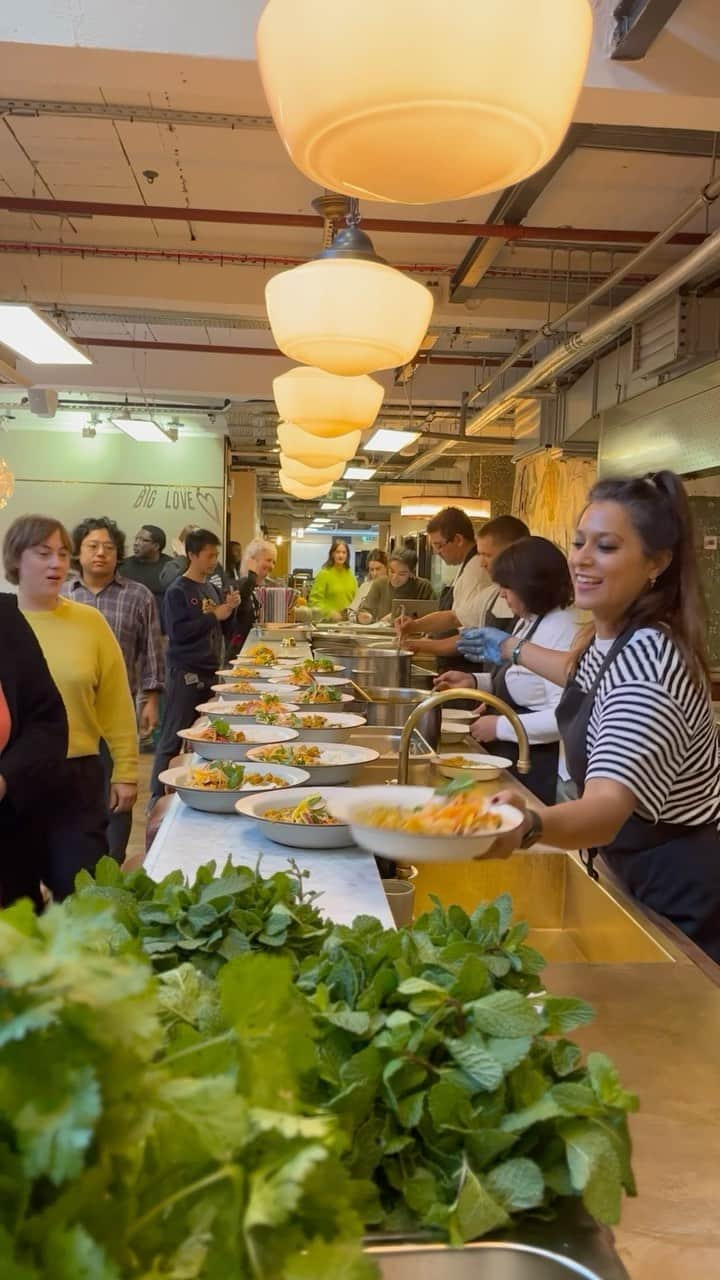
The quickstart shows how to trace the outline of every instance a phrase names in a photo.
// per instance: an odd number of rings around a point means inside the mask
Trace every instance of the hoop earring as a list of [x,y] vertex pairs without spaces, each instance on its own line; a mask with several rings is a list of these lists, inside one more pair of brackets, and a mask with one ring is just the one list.
[[650,578],[649,581],[649,586],[650,590],[652,590],[656,587],[657,578]]

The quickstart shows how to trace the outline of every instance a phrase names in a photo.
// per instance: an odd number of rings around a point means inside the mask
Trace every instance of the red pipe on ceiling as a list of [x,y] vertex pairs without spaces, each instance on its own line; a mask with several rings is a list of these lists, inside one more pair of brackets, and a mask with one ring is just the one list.
[[[86,201],[17,197],[0,194],[0,209],[12,212],[73,216],[90,216],[285,227],[323,229],[323,221],[319,216],[276,212],[229,210]],[[527,240],[573,244],[591,244],[595,243],[631,245],[648,243],[657,236],[655,231],[559,227],[541,227],[511,224],[428,221],[363,217],[362,224],[364,230],[410,234],[495,238],[511,241]],[[706,238],[703,234],[682,232],[673,237],[669,244],[698,245]]]
[[[107,348],[169,351],[190,353],[287,358],[281,351],[275,348],[167,341],[137,340],[73,335],[73,341],[81,346]],[[500,364],[503,357],[481,357],[436,355],[431,352],[420,352],[416,358],[418,362],[432,365],[485,366],[495,366]],[[532,362],[528,361],[518,362],[518,366],[531,367]]]

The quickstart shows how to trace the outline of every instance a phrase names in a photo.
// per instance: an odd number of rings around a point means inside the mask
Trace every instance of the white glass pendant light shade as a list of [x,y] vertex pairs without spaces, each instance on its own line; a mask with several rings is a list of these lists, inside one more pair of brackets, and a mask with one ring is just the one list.
[[281,418],[316,436],[331,438],[356,430],[363,430],[373,425],[383,401],[384,390],[381,384],[367,376],[342,377],[317,368],[303,366],[291,370],[273,380],[275,401]]
[[326,495],[332,487],[332,481],[315,487],[292,479],[281,470],[279,474],[280,485],[283,491],[294,497],[305,500],[316,500]]
[[[318,258],[273,276],[265,287],[267,312],[276,345],[290,358],[341,376],[360,375],[404,365],[414,357],[427,331],[433,308],[433,295],[423,285],[375,258],[349,256]],[[291,414],[292,420],[298,422],[298,414]]]
[[367,199],[414,204],[455,200],[511,186],[545,165],[558,148],[569,125],[582,86],[592,38],[592,15],[589,0],[414,0],[360,0],[339,5],[333,0],[269,0],[257,28],[258,62],[265,93],[278,130],[294,164],[315,183],[332,191]]
[[284,475],[293,480],[312,486],[324,484],[332,484],[344,474],[346,462],[342,460],[333,466],[318,467],[310,465],[298,458],[287,455],[281,452],[280,457],[280,467]]
[[281,422],[278,427],[278,441],[282,454],[299,460],[310,466],[323,468],[342,462],[347,462],[356,455],[363,434],[359,431],[351,431],[344,435],[331,438],[318,437],[292,423]]

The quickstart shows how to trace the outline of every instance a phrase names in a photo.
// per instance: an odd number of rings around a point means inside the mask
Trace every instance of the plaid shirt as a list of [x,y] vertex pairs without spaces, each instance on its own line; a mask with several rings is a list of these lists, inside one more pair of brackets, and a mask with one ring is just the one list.
[[112,581],[97,594],[89,590],[78,575],[63,584],[61,594],[72,600],[97,608],[104,616],[119,643],[125,662],[131,691],[134,697],[140,688],[143,692],[162,691],[165,681],[165,660],[157,607],[149,588],[116,574]]

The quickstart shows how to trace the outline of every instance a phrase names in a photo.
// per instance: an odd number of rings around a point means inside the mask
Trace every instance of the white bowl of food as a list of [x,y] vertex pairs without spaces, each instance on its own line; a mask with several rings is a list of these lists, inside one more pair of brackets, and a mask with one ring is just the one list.
[[274,696],[281,700],[288,700],[294,698],[299,691],[291,686],[277,683],[256,681],[252,682],[225,683],[211,686],[212,691],[221,699],[236,702],[256,699],[260,696]]
[[180,731],[178,736],[191,746],[195,753],[206,760],[224,760],[244,761],[247,756],[247,751],[254,747],[276,743],[288,742],[298,738],[297,730],[280,726],[250,724],[245,726],[234,725],[219,716],[212,718],[207,718],[191,728]]
[[269,672],[277,669],[271,666],[263,666],[250,659],[244,661],[240,659],[231,660],[228,668],[217,672],[222,678],[236,681],[243,680],[258,680],[267,678]]
[[363,766],[379,758],[379,753],[374,749],[346,744],[324,744],[309,742],[300,742],[264,746],[251,749],[248,753],[248,759],[267,768],[274,767],[275,763],[306,770],[311,785],[337,785],[351,782]]
[[257,718],[258,723],[270,723],[295,730],[300,741],[305,742],[343,743],[349,741],[353,730],[367,724],[366,719],[357,714],[326,709],[321,707],[316,710],[306,709],[300,711],[280,714],[276,712],[262,713]]
[[183,802],[192,808],[211,813],[233,813],[235,802],[240,795],[263,791],[280,790],[304,784],[308,781],[308,773],[300,769],[276,766],[268,768],[247,762],[217,760],[174,767],[159,774],[159,781],[177,791]]
[[292,689],[293,700],[297,702],[302,706],[333,706],[341,709],[344,704],[351,703],[357,700],[354,695],[341,692],[340,689],[315,684],[305,690],[297,688]]
[[246,663],[257,666],[269,666],[274,664],[276,660],[275,651],[269,646],[262,643],[258,643],[253,645],[239,655],[234,661],[240,664]]
[[278,655],[277,665],[266,669],[271,678],[286,679],[293,677],[305,677],[308,684],[314,681],[320,682],[325,678],[344,675],[344,669],[342,665],[334,663],[331,659],[307,659],[299,662],[296,658],[289,659]]
[[508,758],[486,754],[458,752],[452,754],[441,754],[434,757],[433,762],[441,775],[448,778],[454,778],[467,775],[481,781],[490,781],[498,778],[503,770],[510,769],[513,762]]
[[427,787],[385,785],[355,788],[337,797],[329,795],[330,809],[333,815],[349,823],[354,840],[359,846],[376,855],[381,855],[393,861],[413,863],[466,861],[487,853],[498,836],[519,828],[523,821],[522,813],[510,805],[489,805],[479,788],[459,788],[451,796]]
[[230,724],[255,722],[256,716],[262,712],[281,715],[300,710],[295,703],[285,702],[273,695],[260,695],[250,700],[232,701],[225,699],[218,699],[198,705],[195,709],[202,715],[227,720]]
[[302,668],[296,669],[292,667],[281,671],[280,677],[272,677],[272,683],[277,679],[283,681],[292,686],[295,690],[300,689],[304,690],[319,686],[325,688],[336,687],[349,684],[350,680],[348,676],[322,675],[315,675]]
[[[275,842],[292,847],[310,849],[332,849],[350,847],[353,843],[349,826],[331,815],[328,808],[329,790],[308,786],[274,793],[247,797],[234,802],[237,813],[254,819],[258,824],[259,832]],[[333,794],[337,795],[343,788],[332,788]]]

